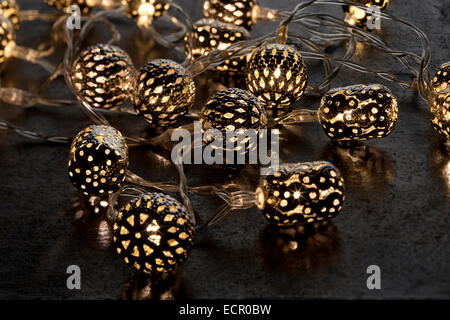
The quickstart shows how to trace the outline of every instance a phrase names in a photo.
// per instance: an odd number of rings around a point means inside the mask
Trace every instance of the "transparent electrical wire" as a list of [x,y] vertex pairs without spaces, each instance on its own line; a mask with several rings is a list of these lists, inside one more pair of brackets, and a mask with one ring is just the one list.
[[[323,28],[323,22],[328,22],[324,27],[330,26],[349,29],[359,38],[358,40],[367,44],[375,47],[397,58],[401,64],[407,68],[413,75],[416,79],[411,83],[406,83],[390,73],[375,71],[369,69],[355,64],[351,65],[346,65],[360,72],[371,73],[393,82],[397,82],[403,87],[409,89],[417,89],[421,97],[425,99],[429,96],[429,88],[430,78],[427,69],[431,58],[429,41],[424,32],[410,23],[404,20],[384,12],[376,13],[377,17],[404,25],[416,33],[420,41],[422,47],[422,51],[420,56],[411,52],[391,49],[380,37],[356,27],[351,26],[340,20],[332,16],[325,14],[320,14],[302,13],[303,10],[312,5],[318,4],[323,5],[352,5],[361,9],[366,10],[366,6],[355,4],[346,0],[312,0],[310,1],[298,4],[291,14],[282,21],[281,25],[286,25],[291,22],[304,27],[303,22]],[[317,31],[315,36],[320,37],[324,40],[335,40],[329,38],[329,34]],[[419,70],[413,68],[406,58],[410,58],[415,62],[419,64]],[[306,21],[305,18],[311,18]]]
[[[411,52],[393,49],[382,39],[377,35],[353,26],[333,16],[326,14],[303,12],[312,5],[352,5],[361,9],[366,10],[365,6],[344,0],[312,0],[299,3],[293,11],[268,9],[262,8],[262,16],[266,16],[265,21],[282,20],[278,29],[276,37],[269,35],[249,43],[249,50],[240,47],[244,42],[234,44],[220,53],[199,59],[195,65],[191,66],[191,72],[195,75],[210,64],[214,65],[226,56],[238,56],[250,54],[254,48],[264,43],[276,40],[283,42],[287,40],[292,41],[296,36],[287,33],[289,24],[295,24],[311,36],[309,40],[319,46],[327,46],[338,41],[354,39],[360,42],[376,48],[396,58],[415,78],[412,82],[403,81],[393,74],[385,71],[377,71],[353,62],[346,62],[339,58],[322,53],[318,55],[303,53],[305,58],[312,58],[321,59],[328,57],[333,61],[340,63],[358,72],[370,73],[390,81],[397,83],[406,89],[417,90],[424,99],[428,97],[430,79],[427,69],[430,59],[430,49],[429,42],[425,34],[419,29],[406,21],[386,13],[379,13],[377,17],[404,25],[417,34],[422,46],[422,52],[420,56]],[[412,62],[419,65],[417,69],[413,67]],[[263,14],[269,12],[269,16]]]
[[43,142],[46,142],[62,144],[70,144],[73,139],[69,137],[57,136],[47,136],[35,131],[30,130],[16,126],[5,120],[0,120],[0,129],[14,132],[26,138]]
[[129,185],[129,184],[122,187],[115,193],[109,197],[109,207],[111,211],[110,217],[114,220],[117,215],[115,213],[115,207],[118,201],[118,198],[122,196],[129,196],[133,197],[136,196],[136,192],[139,194],[144,194],[148,192],[142,187],[146,187],[158,190],[164,192],[178,192],[180,195],[188,217],[191,222],[195,225],[196,221],[195,213],[191,202],[188,193],[187,179],[184,173],[183,164],[180,162],[175,161],[173,163],[177,170],[179,174],[180,181],[178,186],[168,184],[166,188],[158,187],[158,184],[148,184],[150,183],[139,184],[139,179],[130,179],[130,177],[138,177],[130,171],[127,175],[127,180],[133,184]]
[[[185,21],[185,24],[175,17],[171,15],[167,14],[162,16],[160,20],[167,21],[171,23],[175,26],[179,28],[179,31],[167,35],[163,35],[159,32],[156,29],[152,24],[140,25],[140,27],[143,31],[148,33],[157,43],[166,48],[174,49],[180,52],[184,52],[184,47],[176,44],[187,35],[190,37],[188,49],[189,47],[189,54],[192,50],[192,23],[191,19],[181,7],[177,4],[172,2],[169,10],[173,9],[182,16]],[[190,55],[188,54],[188,58],[190,61]]]
[[[212,215],[209,219],[196,229],[199,232],[221,220],[233,210],[241,210],[250,208],[256,205],[256,193],[252,191],[246,191],[239,185],[231,183],[219,187],[212,185],[207,185],[192,187],[188,186],[187,182],[183,185],[181,181],[179,186],[173,184],[161,182],[150,182],[135,174],[128,171],[126,180],[131,183],[141,186],[155,189],[164,192],[176,192],[180,187],[184,189],[182,193],[188,202],[188,193],[205,196],[217,196],[224,201],[224,203],[216,214]],[[182,164],[178,163],[177,167],[182,169]],[[184,174],[179,176],[186,176]]]
[[62,99],[55,99],[45,98],[38,94],[35,94],[21,89],[15,88],[6,88],[0,87],[0,100],[11,105],[14,105],[27,108],[33,107],[38,104],[49,106],[65,106],[72,105],[74,101]]
[[[334,17],[322,14],[302,13],[305,8],[313,4],[336,4],[343,5],[349,3],[344,1],[332,1],[314,0],[300,4],[282,21],[276,33],[259,38],[234,44],[224,50],[211,51],[208,55],[197,58],[187,68],[194,76],[218,65],[230,57],[247,55],[262,44],[276,40],[289,42],[300,48],[307,47],[313,51],[300,50],[305,59],[318,59],[324,62],[326,78],[317,86],[310,86],[309,91],[320,95],[328,90],[332,80],[337,74],[342,66],[345,66],[363,73],[372,73],[384,79],[398,83],[405,88],[409,89],[413,88],[413,83],[409,83],[400,79],[395,75],[388,72],[372,70],[354,62],[350,61],[355,52],[357,41],[368,43],[396,57],[405,66],[416,75],[422,74],[414,70],[406,58],[409,57],[426,65],[423,61],[429,59],[426,44],[423,50],[422,57],[412,53],[393,50],[379,37],[360,29],[350,27],[345,23]],[[302,21],[308,26],[324,26],[332,28],[335,32],[327,32],[325,40],[334,39],[348,40],[347,50],[343,58],[326,54],[320,50],[319,46],[305,37],[288,33],[287,26],[291,23],[298,23]],[[296,110],[280,119],[275,119],[274,124],[290,124],[317,121],[317,114],[314,110],[301,109]],[[86,103],[81,104],[92,118],[99,118],[103,121],[101,116]],[[167,142],[161,136],[145,142],[139,138],[135,141],[150,145],[158,145],[158,141]],[[337,62],[338,66],[331,70],[330,61]],[[425,35],[417,28],[417,33],[426,39]],[[316,38],[323,33],[315,33]],[[405,22],[409,26],[414,29],[415,27]],[[308,27],[308,31],[313,30]]]
[[[376,47],[398,58],[401,63],[415,73],[419,80],[418,88],[422,97],[427,97],[429,77],[426,71],[429,59],[428,41],[422,31],[402,20],[384,13],[380,15],[387,19],[400,22],[412,28],[419,36],[423,44],[423,51],[421,57],[408,52],[391,50],[382,39],[372,34],[348,25],[332,16],[321,14],[301,13],[304,9],[313,4],[329,4],[346,5],[351,3],[347,1],[335,1],[313,0],[301,3],[288,15],[288,11],[279,11],[276,19],[285,17],[280,24],[276,34],[267,35],[257,39],[234,44],[222,51],[214,51],[207,55],[194,60],[188,67],[193,76],[197,75],[220,64],[226,59],[236,56],[248,55],[256,48],[263,44],[277,39],[284,38],[299,47],[306,46],[310,48],[312,52],[301,51],[305,58],[324,60],[326,78],[317,86],[310,86],[309,91],[317,94],[321,94],[328,89],[331,82],[343,65],[360,72],[371,73],[388,80],[396,82],[405,88],[411,89],[413,84],[401,80],[389,72],[371,70],[350,60],[355,50],[355,41],[363,42]],[[320,51],[319,46],[312,41],[303,36],[287,34],[287,26],[290,22],[297,24],[307,31],[312,32],[315,37],[322,40],[349,40],[347,51],[343,58],[328,55]],[[98,20],[108,23],[105,17],[114,15],[123,12],[123,7],[112,11],[102,12],[91,19],[84,26],[80,36],[79,43]],[[311,121],[314,113],[304,109],[294,111],[294,113],[280,120],[282,124],[289,124],[306,121]],[[81,98],[80,104],[89,117],[96,123],[107,124],[108,122],[102,115],[95,111]],[[338,31],[337,33],[319,32],[310,29],[314,26],[319,27],[328,27]],[[421,71],[415,71],[405,57],[413,58],[417,62],[421,63]],[[132,142],[152,145],[154,143],[138,138],[131,138]],[[116,41],[119,34],[112,25],[113,38],[110,42]],[[72,53],[68,60],[66,52],[65,69],[69,69],[67,63],[74,55],[73,50],[67,50]],[[330,61],[339,62],[339,66],[331,70]],[[184,12],[181,8],[174,6],[179,12]],[[118,110],[127,112],[135,114],[128,110]],[[189,25],[189,17],[185,16]],[[190,60],[189,53],[186,61]],[[190,46],[193,40],[189,40]],[[79,46],[78,42],[75,47]]]
[[[107,119],[100,114],[94,111],[88,102],[82,97],[77,94],[75,89],[72,84],[71,75],[73,60],[77,50],[79,50],[82,41],[97,21],[106,17],[115,15],[121,12],[123,9],[122,7],[111,11],[98,13],[95,17],[87,22],[82,29],[78,41],[73,45],[73,32],[67,28],[65,28],[67,43],[67,47],[64,62],[64,74],[66,82],[68,86],[77,98],[84,111],[93,122],[97,124],[110,125]],[[184,172],[182,163],[175,161],[174,164],[178,172],[180,181],[179,188],[179,193],[183,201],[183,203],[191,219],[195,222],[195,217],[191,202],[187,194],[187,180]],[[144,139],[132,137],[125,137],[128,143],[147,144],[148,142]],[[134,173],[130,172],[128,177],[133,177]]]
[[[385,13],[380,14],[381,18],[389,20],[403,24],[415,31],[421,40],[423,54],[419,55],[410,52],[391,49],[387,43],[378,36],[352,26],[330,15],[302,12],[307,7],[314,4],[321,4],[348,5],[349,1],[336,1],[314,0],[301,3],[288,15],[286,11],[279,12],[278,18],[284,18],[276,32],[260,38],[236,43],[221,51],[213,51],[209,54],[192,61],[188,67],[191,74],[195,76],[222,63],[223,61],[232,57],[251,54],[260,45],[277,40],[286,41],[300,48],[308,47],[311,51],[300,51],[305,59],[316,59],[324,61],[326,78],[318,85],[308,89],[312,92],[320,93],[327,90],[332,80],[337,74],[342,66],[347,67],[359,72],[372,74],[387,80],[395,82],[407,89],[417,89],[423,98],[428,96],[430,79],[427,69],[430,60],[429,43],[427,38],[423,32],[407,22]],[[175,191],[179,189],[186,207],[190,210],[188,192],[217,195],[226,202],[216,214],[211,217],[203,227],[211,225],[218,221],[234,209],[248,208],[254,205],[254,193],[247,191],[231,191],[226,188],[218,188],[214,186],[188,187],[182,165],[175,165],[180,176],[180,186],[163,183],[151,183],[130,172],[127,177],[127,181],[163,191]],[[355,51],[355,42],[361,42],[374,47],[394,57],[415,76],[415,80],[410,83],[399,79],[396,75],[383,71],[376,71],[351,61]],[[65,30],[68,44],[64,63],[65,77],[69,87],[73,91],[68,75],[70,72],[74,49],[78,47],[81,39],[86,35],[94,23],[115,14],[110,12],[101,12],[87,22],[83,28],[78,41],[74,46],[72,42],[73,36],[69,30]],[[289,124],[314,121],[318,117],[315,110],[300,109],[276,121],[280,124]],[[331,41],[345,40],[349,43],[345,55],[341,58],[327,54],[320,50],[320,46],[329,45]],[[109,124],[107,119],[91,108],[89,104],[81,98],[77,97],[83,109],[95,124]],[[287,25],[291,23],[296,24],[313,37],[309,39],[304,36],[288,33]],[[163,141],[161,137],[151,140],[127,137],[127,141],[138,144],[157,145],[158,138]],[[49,138],[21,129],[20,131],[36,139]],[[18,127],[8,126],[2,123],[2,126],[16,131]],[[418,71],[413,67],[413,63],[420,64]],[[313,28],[325,28],[327,32],[318,31]],[[331,62],[339,63],[337,67],[331,68]],[[55,138],[52,142],[67,140]]]

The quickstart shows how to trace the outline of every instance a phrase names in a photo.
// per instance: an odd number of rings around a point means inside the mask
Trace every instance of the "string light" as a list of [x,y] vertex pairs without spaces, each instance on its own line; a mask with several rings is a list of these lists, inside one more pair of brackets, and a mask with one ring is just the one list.
[[73,64],[72,77],[73,84],[79,95],[81,96],[94,107],[108,109],[121,104],[129,97],[130,84],[135,72],[131,59],[125,51],[118,47],[108,44],[97,44],[82,51]]
[[[314,34],[313,40],[290,34],[291,43],[302,43],[314,52],[305,52],[304,57],[339,62],[356,70],[381,76],[408,88],[412,85],[386,72],[375,72],[350,61],[352,54],[346,54],[342,60],[323,54],[315,41],[322,44],[336,35],[350,43],[361,41],[396,56],[403,65],[414,71],[409,59],[422,65],[415,80],[420,92],[429,85],[424,69],[428,63],[426,37],[414,27],[409,26],[418,33],[423,45],[422,57],[390,48],[380,44],[382,39],[364,32],[345,32],[325,17],[311,14],[303,21],[303,9],[314,3],[344,4],[340,1],[311,1],[300,3],[292,13],[259,8],[256,1],[207,0],[204,4],[204,15],[218,21],[203,19],[195,23],[193,33],[194,46],[192,54],[203,59],[182,65],[170,60],[160,59],[149,62],[136,74],[129,56],[120,48],[110,45],[97,45],[84,49],[72,65],[72,56],[67,53],[65,71],[72,69],[70,78],[79,96],[97,108],[109,109],[122,103],[132,88],[131,100],[137,112],[155,127],[162,128],[173,124],[190,109],[195,99],[195,85],[192,77],[214,65],[218,70],[233,73],[242,70],[246,54],[253,51],[245,76],[249,91],[233,88],[219,92],[210,98],[201,111],[202,130],[216,129],[222,132],[249,129],[261,130],[267,126],[267,115],[278,117],[288,114],[287,118],[277,118],[278,124],[290,124],[298,122],[319,121],[327,135],[334,140],[365,140],[390,135],[398,119],[398,102],[389,89],[381,85],[359,85],[329,90],[323,97],[318,112],[299,110],[289,115],[292,104],[300,99],[306,88],[308,77],[307,68],[300,52],[286,43],[288,23],[295,23]],[[181,183],[175,189],[180,191],[184,204],[164,194],[145,192],[136,197],[119,212],[114,228],[113,240],[117,252],[126,263],[145,273],[166,273],[172,271],[185,260],[193,244],[195,222],[187,192],[211,191],[227,202],[206,225],[210,225],[234,209],[249,208],[256,205],[268,220],[280,226],[290,226],[297,223],[311,223],[333,218],[341,212],[345,197],[344,181],[340,172],[333,164],[321,161],[283,165],[268,176],[263,176],[256,191],[239,190],[231,192],[225,185],[223,191],[216,187],[188,187],[182,164],[176,164]],[[86,195],[112,194],[110,199],[122,192],[124,180],[139,184],[128,168],[128,148],[120,132],[108,125],[93,125],[79,132],[72,144],[68,169],[71,182]],[[18,56],[36,62],[43,53],[16,46],[14,28],[19,28],[15,1],[0,2],[0,65],[9,57]],[[430,97],[433,126],[442,136],[449,141],[450,99],[448,88],[448,63],[441,66],[430,85],[432,92]],[[122,0],[128,13],[137,19],[141,27],[166,14],[171,5],[169,0]],[[247,30],[265,15],[268,20],[284,19],[277,31],[276,44],[266,44],[274,41],[273,34],[251,41]],[[115,1],[83,0],[45,0],[51,5],[63,9],[72,4],[78,4],[84,13],[89,13],[93,6]],[[346,22],[364,27],[368,20],[367,12],[352,6],[347,6]],[[65,142],[64,137],[47,137],[7,125],[26,136],[47,141]],[[389,0],[365,1],[356,1],[367,6],[376,5],[381,9],[387,8]],[[317,22],[327,22],[335,33],[315,32]],[[329,66],[326,71],[328,81],[340,68],[333,69]],[[5,97],[16,94],[18,90],[4,90]],[[68,52],[74,52],[71,40],[68,31]],[[155,186],[174,190],[172,186],[162,183]],[[106,15],[96,15],[94,19],[107,21]],[[94,118],[100,122],[108,122],[104,117]],[[127,138],[140,143],[145,139]],[[329,82],[324,81],[323,88],[328,89]],[[239,52],[240,58],[230,57]],[[342,29],[350,29],[341,22]],[[403,22],[395,17],[389,20]],[[190,59],[190,48],[186,53]],[[238,145],[233,151],[241,150]]]
[[253,54],[248,63],[245,77],[248,88],[265,106],[270,116],[274,117],[282,115],[288,112],[292,109],[292,104],[300,99],[306,87],[308,76],[306,65],[299,51],[288,45],[282,44],[267,44],[257,49]]
[[92,125],[79,132],[72,142],[68,167],[69,176],[72,184],[86,195],[92,195],[111,194],[118,190],[125,178],[128,165],[128,148],[124,139],[119,131],[112,127],[104,125]]
[[194,102],[195,98],[195,84],[190,74],[179,64],[171,60],[163,59],[158,59],[149,62],[143,67],[136,76],[133,93],[131,97],[135,110],[144,117],[145,120],[153,126],[163,128],[175,123],[177,119],[187,113]]
[[276,171],[271,175],[266,176],[261,179],[261,183],[256,192],[257,200],[257,206],[268,220],[282,226],[286,226],[301,222],[311,223],[335,217],[342,209],[345,198],[344,181],[339,171],[335,166],[328,162],[317,161],[317,162],[302,163],[296,164],[284,164]]
[[396,99],[388,88],[382,85],[376,84],[371,85],[355,85],[339,88],[329,90],[322,98],[318,114],[319,120],[322,127],[325,132],[331,139],[341,141],[358,141],[376,138],[381,138],[390,134],[395,127],[398,117],[398,104]]
[[156,274],[166,273],[172,271],[187,258],[194,241],[194,226],[187,216],[185,208],[175,199],[167,195],[159,193],[146,193],[130,201],[118,214],[114,227],[113,241],[117,252],[127,264],[142,272]]
[[[195,58],[205,55],[214,50],[223,50],[227,48],[232,44],[241,41],[250,39],[250,33],[245,29],[232,24],[220,22],[216,20],[208,19],[201,19],[194,24],[192,36],[193,40],[192,55]],[[238,73],[245,69],[246,63],[246,57],[239,57],[227,60],[223,64],[216,67],[215,70],[227,72],[227,74],[233,74]],[[186,47],[186,51],[188,51],[188,39],[187,35],[185,39]]]
[[126,12],[133,18],[137,20],[138,25],[146,26],[150,25],[153,21],[165,14],[166,14],[170,7],[170,2],[173,0],[122,0],[122,2],[126,7]]
[[[367,28],[367,23],[370,16],[367,12],[367,10],[361,9],[355,6],[344,6],[343,8],[346,14],[345,18],[345,22],[352,26],[356,26],[362,28]],[[368,8],[375,5],[378,9],[383,10],[387,8],[390,4],[390,0],[352,0],[353,3],[364,5]]]
[[243,27],[249,30],[251,30],[255,23],[253,16],[253,11],[256,6],[257,8],[257,1],[253,0],[205,0],[203,7],[203,14],[205,18],[209,18],[216,19],[223,22],[227,23],[231,23],[237,26]]
[[20,18],[19,20],[20,9],[18,5],[15,0],[1,0],[0,3],[0,14],[1,14],[6,18],[10,20],[16,30],[18,30],[20,25]]

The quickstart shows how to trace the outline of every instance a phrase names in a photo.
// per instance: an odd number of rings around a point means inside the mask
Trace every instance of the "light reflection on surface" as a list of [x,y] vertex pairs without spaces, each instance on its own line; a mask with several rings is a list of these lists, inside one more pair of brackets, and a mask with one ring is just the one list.
[[130,281],[124,285],[122,290],[121,299],[126,300],[174,300],[186,298],[187,292],[184,281],[180,275],[176,273],[165,274],[161,277],[155,278],[149,277],[145,275],[136,273],[132,276]]
[[109,205],[108,201],[103,198],[93,196],[89,198],[86,198],[80,195],[78,195],[72,199],[72,203],[74,223],[79,233],[84,235],[84,239],[89,242],[91,241],[95,242],[95,246],[102,250],[108,250],[111,245],[111,241],[112,237],[111,228],[107,220]]
[[447,183],[447,187],[450,193],[450,159],[448,162],[447,160],[447,164],[444,168],[443,172],[443,176]]
[[111,240],[111,232],[109,226],[107,222],[103,220],[99,222],[98,229],[97,242],[99,246],[105,249],[109,248]]
[[437,174],[439,180],[441,180],[446,187],[447,191],[447,197],[450,198],[450,142],[444,143],[439,141],[435,143],[433,150],[431,154],[431,164]]
[[339,237],[337,229],[335,225],[327,220],[323,222],[306,225],[300,224],[295,226],[284,228],[272,225],[268,225],[263,231],[260,237],[257,251],[262,257],[264,263],[274,272],[283,272],[308,271],[322,264],[328,265],[333,264],[338,260],[339,254]]
[[344,177],[347,186],[360,188],[364,191],[379,191],[384,189],[386,185],[394,182],[395,178],[395,173],[394,162],[388,154],[366,145],[362,144],[352,144],[348,145],[334,142],[330,142],[322,152],[322,158],[336,165],[341,171]]

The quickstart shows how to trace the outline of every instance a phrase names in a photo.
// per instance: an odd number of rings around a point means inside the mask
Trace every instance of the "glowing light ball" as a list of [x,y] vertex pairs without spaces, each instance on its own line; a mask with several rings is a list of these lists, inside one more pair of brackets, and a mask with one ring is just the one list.
[[394,129],[398,119],[398,102],[389,89],[382,85],[378,84],[370,85],[354,85],[340,88],[332,89],[323,95],[318,113],[320,123],[324,131],[331,139],[341,141],[358,141],[385,137],[389,135]]
[[151,24],[155,20],[167,13],[170,7],[170,2],[173,0],[122,0],[123,5],[125,5],[128,13],[132,18],[137,20],[138,25],[146,26]]
[[289,45],[275,44],[268,44],[259,48],[254,52],[247,65],[245,76],[248,88],[265,106],[270,116],[276,117],[284,114],[288,112],[292,109],[292,104],[300,99],[304,92],[307,85],[308,73],[305,63],[299,51]]
[[[195,58],[205,55],[214,50],[224,50],[234,43],[241,41],[250,39],[250,33],[245,29],[232,24],[225,23],[210,19],[201,19],[194,24],[193,35],[193,44],[192,53],[194,58]],[[238,57],[227,60],[221,65],[220,65],[214,69],[231,74],[242,72],[246,66],[246,57]],[[185,37],[186,49],[188,45],[188,37]]]
[[450,62],[448,62],[441,65],[436,72],[432,80],[431,87],[434,92],[437,93],[441,92],[450,88]]
[[163,59],[158,59],[149,62],[140,70],[135,79],[134,90],[131,97],[135,110],[144,117],[147,122],[153,126],[166,127],[173,124],[182,116],[187,113],[194,102],[195,98],[195,84],[191,75],[179,64],[171,60]]
[[129,96],[129,90],[135,71],[130,57],[125,51],[118,47],[107,44],[98,44],[87,48],[81,52],[74,62],[72,69],[72,81],[75,88],[82,97],[94,107],[108,109],[122,104]]
[[342,209],[345,199],[345,191],[344,180],[339,171],[334,165],[328,162],[318,161],[316,162],[310,162],[294,164],[284,164],[277,170],[270,175],[262,177],[260,184],[256,192],[257,200],[257,206],[268,220],[280,226],[289,226],[299,222],[310,223],[330,219],[338,215]]
[[450,87],[449,89],[444,90],[437,94],[435,94],[433,99],[431,99],[431,120],[434,128],[441,136],[445,141],[450,141]]
[[[223,137],[223,150],[227,150],[226,131],[232,131],[237,134],[244,133],[244,130],[254,130],[256,135],[262,129],[266,127],[267,121],[267,115],[262,105],[254,95],[245,90],[235,88],[231,88],[218,92],[209,99],[201,111],[202,130],[214,129],[219,130]],[[252,141],[245,145],[240,143],[235,144],[236,139],[232,137],[231,140],[233,147],[233,151],[245,152],[252,148],[254,148],[258,145]],[[204,141],[209,143],[215,140],[214,137],[209,137],[205,134]]]
[[203,7],[203,14],[205,18],[210,18],[215,19],[222,22],[229,23],[246,28],[246,29],[251,30],[255,23],[255,21],[253,18],[253,11],[256,6],[257,8],[257,0],[205,0]]
[[129,163],[128,158],[128,148],[124,139],[119,131],[112,127],[103,125],[91,125],[78,133],[71,145],[70,157],[68,165],[69,176],[72,184],[86,195],[93,195],[110,194],[118,190],[125,178]]
[[164,273],[172,271],[186,259],[193,245],[195,230],[193,225],[187,217],[186,210],[179,202],[170,196],[158,193],[148,193],[130,201],[118,214],[117,220],[114,225],[113,241],[117,252],[125,262],[137,270],[147,273]]

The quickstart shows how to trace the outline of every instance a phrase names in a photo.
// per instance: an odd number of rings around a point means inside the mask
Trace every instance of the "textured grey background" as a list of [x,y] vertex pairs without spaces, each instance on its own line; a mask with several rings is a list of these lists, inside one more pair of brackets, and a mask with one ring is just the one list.
[[[350,151],[331,144],[318,125],[293,126],[283,131],[283,160],[287,162],[330,160],[342,170],[347,184],[347,200],[342,214],[329,225],[296,236],[289,233],[281,234],[267,225],[266,221],[256,209],[233,214],[199,236],[195,247],[174,278],[152,287],[151,297],[205,298],[450,298],[450,281],[448,275],[450,264],[449,238],[450,216],[450,158],[431,127],[428,106],[414,93],[404,91],[396,84],[388,84],[400,101],[400,119],[394,134],[384,139],[367,142],[364,146]],[[133,278],[130,270],[115,253],[111,245],[110,230],[103,217],[80,209],[78,194],[69,181],[66,170],[68,147],[31,142],[15,134],[0,131],[0,298],[105,299],[136,298],[146,281]],[[426,32],[432,43],[432,70],[449,58],[449,2],[440,0],[395,0],[388,11],[413,23]],[[0,117],[18,125],[51,134],[73,135],[90,122],[77,107],[58,108],[42,107],[26,110],[0,103]],[[18,60],[10,60],[2,76],[2,85],[36,90],[47,75],[38,67]],[[140,41],[137,32],[128,21],[118,22],[124,35],[120,45],[129,51],[138,67],[151,58],[168,56],[166,52],[152,46],[149,41]],[[132,169],[152,180],[176,180],[176,174],[171,168],[156,161],[151,151],[141,150],[131,152]],[[191,185],[240,179],[255,186],[258,171],[249,169],[230,175],[219,169],[190,166],[187,170]],[[18,44],[34,47],[47,39],[50,23],[24,22],[18,34]],[[414,34],[385,23],[382,32],[383,37],[405,49],[417,51],[419,44]],[[128,117],[114,117],[113,122],[126,133],[147,134],[144,122]],[[366,287],[366,267],[372,264],[380,265],[382,272],[382,291],[369,291]],[[66,290],[66,267],[71,264],[80,265],[82,272],[82,291]],[[203,219],[211,214],[219,207],[219,200],[194,197],[194,207]],[[334,86],[377,81],[344,69]],[[359,54],[374,66],[395,71],[395,66],[378,54],[363,49]],[[201,17],[201,0],[179,0],[194,20]],[[60,78],[46,94],[56,97],[70,97]],[[23,9],[51,10],[41,0],[18,1]],[[261,1],[262,6],[293,8],[297,0]],[[252,34],[257,35],[274,30],[275,23],[259,23]],[[321,66],[308,60],[313,81],[320,76]],[[92,36],[92,42],[105,40],[104,31],[100,26]],[[285,243],[294,240],[300,244],[297,251],[285,251]],[[209,93],[205,87],[200,87],[198,107]],[[318,100],[305,99],[304,105],[316,109]],[[336,7],[334,11],[341,16],[341,9]]]

